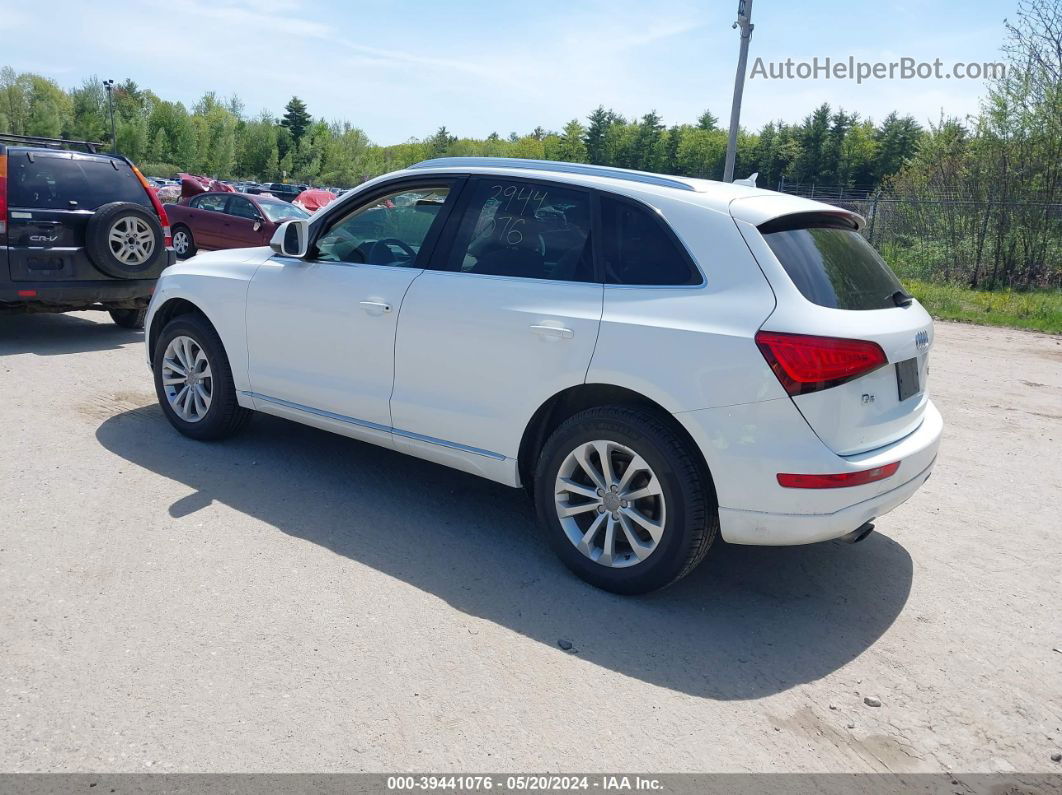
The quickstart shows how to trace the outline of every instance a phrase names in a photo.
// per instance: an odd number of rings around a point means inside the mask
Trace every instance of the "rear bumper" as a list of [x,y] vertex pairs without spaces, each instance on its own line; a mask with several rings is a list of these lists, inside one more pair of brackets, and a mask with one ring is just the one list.
[[722,536],[728,543],[756,545],[783,546],[805,544],[838,538],[852,532],[864,524],[893,510],[912,496],[930,476],[935,460],[926,469],[907,482],[886,493],[829,514],[784,514],[719,508],[719,516]]
[[[700,446],[711,468],[718,498],[721,535],[730,543],[761,545],[796,545],[838,538],[907,501],[930,475],[936,459],[944,421],[931,401],[927,404],[920,426],[902,439],[875,450],[851,456],[837,456],[818,439],[788,399],[740,406],[676,414]],[[884,480],[855,487],[827,489],[794,489],[779,487],[776,478],[778,472],[836,473],[869,469],[899,461],[898,473]]]
[[133,280],[115,280],[102,281],[26,282],[0,282],[0,312],[15,312],[38,311],[42,308],[86,308],[97,304],[112,305],[116,304],[147,305],[156,283],[157,279]]

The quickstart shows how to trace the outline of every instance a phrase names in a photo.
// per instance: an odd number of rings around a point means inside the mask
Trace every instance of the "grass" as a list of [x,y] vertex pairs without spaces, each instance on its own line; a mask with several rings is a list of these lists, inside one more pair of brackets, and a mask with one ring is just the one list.
[[988,325],[1027,329],[1057,334],[1062,333],[1062,290],[1052,289],[1023,292],[1008,290],[984,291],[951,284],[941,284],[905,279],[904,284],[934,318]]

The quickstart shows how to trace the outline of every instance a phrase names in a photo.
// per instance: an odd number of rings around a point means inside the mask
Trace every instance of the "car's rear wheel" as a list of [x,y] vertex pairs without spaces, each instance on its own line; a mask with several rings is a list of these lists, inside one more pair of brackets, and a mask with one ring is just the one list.
[[113,309],[108,311],[114,323],[121,327],[129,329],[143,329],[145,323],[147,308],[124,309]]
[[201,440],[220,439],[235,433],[246,423],[252,412],[239,406],[229,363],[221,341],[213,327],[199,314],[185,314],[177,317],[165,326],[155,346],[153,365],[155,387],[159,404],[170,423],[184,435]]
[[187,226],[181,225],[176,225],[172,231],[172,244],[177,257],[180,259],[185,259],[194,256],[197,250],[191,230]]
[[691,443],[663,418],[642,408],[607,406],[583,411],[563,423],[548,439],[540,455],[535,477],[534,494],[538,518],[553,548],[570,569],[589,583],[610,591],[627,594],[645,593],[667,586],[692,570],[704,557],[717,532],[718,520],[713,493],[706,471]]

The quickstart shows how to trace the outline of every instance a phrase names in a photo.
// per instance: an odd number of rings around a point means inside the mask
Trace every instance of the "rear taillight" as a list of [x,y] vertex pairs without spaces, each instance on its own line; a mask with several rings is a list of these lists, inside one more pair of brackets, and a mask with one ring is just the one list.
[[777,474],[777,480],[780,485],[787,488],[822,489],[848,487],[862,485],[882,480],[892,476],[899,468],[901,462],[896,462],[871,469],[847,473],[829,474],[795,474],[781,473]]
[[755,341],[772,370],[788,393],[794,396],[833,387],[876,370],[887,363],[887,356],[877,343],[869,341],[764,331],[756,333]]
[[172,246],[172,242],[171,231],[167,214],[156,192],[137,168],[130,164],[134,173],[147,193],[152,204],[159,217],[161,223],[163,227],[164,245],[167,248]]
[[7,192],[7,158],[6,154],[0,154],[0,237],[6,236],[7,232],[8,211]]

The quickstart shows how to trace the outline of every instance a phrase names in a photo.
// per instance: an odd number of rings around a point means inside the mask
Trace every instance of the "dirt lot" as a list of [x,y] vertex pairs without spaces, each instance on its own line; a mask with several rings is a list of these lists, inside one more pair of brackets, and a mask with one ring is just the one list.
[[856,546],[833,543],[784,550],[719,545],[695,574],[661,595],[631,600],[596,591],[569,575],[538,540],[523,493],[376,448],[263,416],[231,442],[207,445],[179,438],[156,409],[139,335],[89,315],[0,317],[0,770],[6,771],[1003,771],[1059,771],[1050,755],[1062,750],[1062,339],[1006,330],[939,324],[930,383],[948,426],[936,473],[912,500],[878,523],[879,534]]

